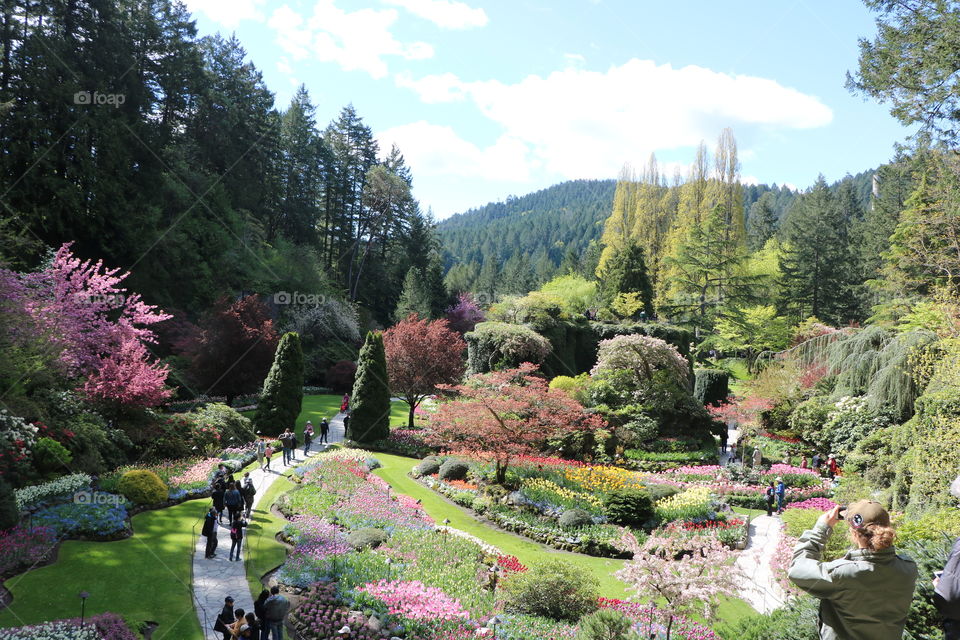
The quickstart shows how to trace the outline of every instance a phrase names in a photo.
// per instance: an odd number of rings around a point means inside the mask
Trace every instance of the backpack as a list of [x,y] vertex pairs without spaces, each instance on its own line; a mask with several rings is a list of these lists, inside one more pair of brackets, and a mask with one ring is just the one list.
[[775,492],[774,488],[770,487],[767,487],[766,492],[766,496],[769,498],[774,496]]
[[231,527],[230,534],[231,540],[238,540],[242,534],[242,529],[235,525]]
[[243,494],[248,497],[253,497],[256,493],[256,489],[252,482],[250,482],[243,485]]

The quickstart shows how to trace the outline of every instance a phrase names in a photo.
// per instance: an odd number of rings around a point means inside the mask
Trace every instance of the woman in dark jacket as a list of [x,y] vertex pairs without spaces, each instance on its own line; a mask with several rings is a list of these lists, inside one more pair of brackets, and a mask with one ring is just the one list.
[[218,523],[222,522],[222,518],[224,507],[225,486],[222,480],[218,480],[214,483],[212,495],[213,504],[218,516]]
[[244,503],[243,498],[235,482],[229,482],[223,500],[229,514],[229,522],[233,522],[243,509]]
[[269,630],[264,622],[265,618],[265,602],[270,596],[269,590],[263,589],[254,603],[254,612],[259,625],[260,631],[259,640],[268,640]]
[[231,547],[229,557],[230,561],[241,561],[240,555],[243,537],[243,528],[248,525],[237,513],[230,525],[230,531]]

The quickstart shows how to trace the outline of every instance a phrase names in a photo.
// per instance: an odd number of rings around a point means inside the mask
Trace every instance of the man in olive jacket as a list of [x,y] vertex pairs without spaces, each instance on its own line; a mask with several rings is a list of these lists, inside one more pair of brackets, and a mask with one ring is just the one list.
[[838,506],[819,518],[813,529],[803,532],[795,549],[788,577],[797,587],[820,599],[820,640],[901,640],[918,575],[915,563],[911,559],[896,555],[892,542],[894,533],[890,525],[889,514],[876,502],[862,500],[849,506],[844,513],[851,529],[851,539],[857,548],[850,550],[842,558],[829,562],[821,562],[821,556],[834,526],[840,518],[842,507]]

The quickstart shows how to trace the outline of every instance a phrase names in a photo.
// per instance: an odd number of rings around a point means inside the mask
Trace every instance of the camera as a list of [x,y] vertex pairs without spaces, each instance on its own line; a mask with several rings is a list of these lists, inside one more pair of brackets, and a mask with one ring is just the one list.
[[840,520],[844,520],[845,518],[845,513],[847,509],[847,505],[842,505],[838,513],[838,519]]

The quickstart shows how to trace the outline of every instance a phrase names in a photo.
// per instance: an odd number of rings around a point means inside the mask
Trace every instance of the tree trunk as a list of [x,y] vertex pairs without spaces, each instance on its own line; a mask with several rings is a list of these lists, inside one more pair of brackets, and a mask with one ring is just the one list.
[[408,400],[409,409],[408,420],[408,428],[413,430],[414,426],[414,417],[416,405],[412,403]]

